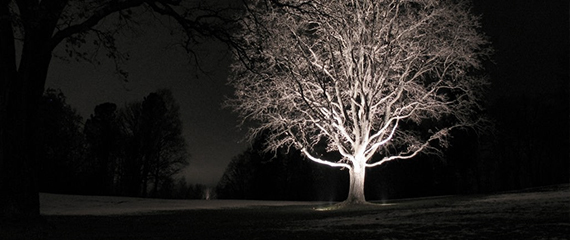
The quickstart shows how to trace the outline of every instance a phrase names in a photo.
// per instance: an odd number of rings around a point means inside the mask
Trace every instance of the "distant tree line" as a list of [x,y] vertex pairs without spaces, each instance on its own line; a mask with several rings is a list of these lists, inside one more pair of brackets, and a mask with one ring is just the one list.
[[184,179],[177,179],[176,174],[188,164],[188,155],[185,140],[182,135],[182,125],[179,108],[170,90],[159,90],[148,95],[141,101],[130,102],[119,109],[115,103],[103,103],[96,106],[92,115],[83,123],[82,117],[67,103],[64,95],[60,90],[48,89],[42,97],[40,109],[40,130],[39,138],[42,143],[39,165],[40,191],[60,193],[107,195],[118,195],[144,197],[185,198],[203,198],[204,186],[187,184]]
[[[561,92],[538,97],[524,96],[500,97],[491,103],[488,114],[495,120],[495,130],[486,134],[478,134],[473,131],[459,130],[452,132],[451,145],[441,157],[421,155],[407,161],[394,161],[377,168],[367,169],[365,188],[367,200],[378,200],[436,195],[481,193],[501,191],[564,183],[568,182],[570,165],[568,148],[570,144],[568,118],[570,112],[568,104],[559,104],[567,101],[568,93],[561,87]],[[251,147],[233,158],[229,164],[216,189],[219,198],[250,199],[316,200],[320,201],[343,200],[346,196],[348,189],[348,174],[346,170],[333,169],[307,161],[295,161],[302,158],[300,151],[280,149],[274,153],[263,153],[264,135],[252,142]],[[331,155],[339,153],[329,152]]]
[[343,186],[348,180],[348,172],[324,166],[310,161],[299,161],[302,157],[301,151],[293,149],[280,149],[274,153],[265,153],[263,144],[267,135],[260,135],[248,149],[233,158],[228,165],[216,188],[217,197],[221,199],[248,199],[271,200],[291,200],[299,201],[304,200],[335,201],[344,200],[348,191],[348,185]]
[[[223,199],[293,200],[302,201],[341,201],[345,199],[349,189],[348,181],[349,175],[347,169],[341,169],[331,168],[305,159],[300,151],[292,149],[287,150],[282,148],[275,153],[264,153],[264,135],[255,140],[251,147],[232,159],[217,186],[217,197]],[[444,160],[422,155],[407,161],[395,161],[378,168],[367,169],[367,177],[365,187],[367,199],[372,200],[445,194],[449,194],[453,186],[449,181],[452,175]],[[328,152],[327,158],[339,158],[340,154],[336,152]]]

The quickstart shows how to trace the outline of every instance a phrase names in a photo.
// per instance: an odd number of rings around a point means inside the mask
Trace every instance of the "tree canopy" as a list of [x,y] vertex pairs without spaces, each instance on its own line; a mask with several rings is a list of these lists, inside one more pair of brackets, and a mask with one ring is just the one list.
[[[231,84],[236,88],[235,97],[229,102],[244,118],[258,123],[251,131],[252,136],[265,131],[271,132],[267,142],[267,150],[275,150],[282,146],[298,148],[309,159],[329,166],[346,168],[360,177],[351,181],[351,189],[363,189],[364,168],[376,166],[397,159],[409,159],[421,153],[439,153],[441,148],[447,146],[450,129],[464,127],[480,127],[484,121],[481,102],[487,80],[476,72],[482,69],[482,62],[489,54],[488,42],[480,30],[479,18],[470,13],[467,1],[434,1],[430,0],[388,1],[359,0],[355,1],[263,1],[259,0],[247,3],[248,14],[238,34],[247,47],[246,54],[236,54],[238,60],[232,67]],[[337,151],[342,155],[342,159],[323,159],[315,148],[321,141],[326,143],[326,151]],[[359,192],[353,201],[364,201],[363,191]],[[382,158],[372,158],[376,153]]]

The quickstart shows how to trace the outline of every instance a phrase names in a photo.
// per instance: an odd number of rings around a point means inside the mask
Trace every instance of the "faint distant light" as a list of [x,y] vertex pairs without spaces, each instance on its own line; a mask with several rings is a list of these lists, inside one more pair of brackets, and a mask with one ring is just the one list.
[[204,199],[206,200],[210,200],[211,198],[211,188],[209,187],[205,189]]

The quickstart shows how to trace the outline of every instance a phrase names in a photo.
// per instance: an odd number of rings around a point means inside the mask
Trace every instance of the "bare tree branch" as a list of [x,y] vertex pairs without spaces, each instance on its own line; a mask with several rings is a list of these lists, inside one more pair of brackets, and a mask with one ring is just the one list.
[[142,5],[146,1],[142,0],[132,0],[128,1],[112,1],[108,4],[103,6],[99,9],[94,12],[91,16],[84,21],[75,25],[71,25],[66,28],[60,30],[55,33],[52,38],[50,45],[52,50],[64,39],[78,33],[87,31],[97,25],[100,21],[108,16],[113,13],[123,10],[128,9]]
[[[370,1],[312,0],[300,1],[252,0],[247,2],[247,11],[238,34],[249,48],[244,48],[246,59],[240,55],[232,66],[231,84],[236,88],[235,98],[228,102],[244,118],[260,123],[253,132],[269,131],[268,150],[274,150],[280,147],[297,147],[310,160],[333,167],[345,167],[355,172],[364,172],[360,168],[377,166],[392,160],[412,158],[421,153],[440,153],[434,145],[437,141],[443,147],[447,146],[445,137],[451,129],[475,126],[482,122],[475,112],[481,111],[481,92],[488,81],[472,72],[481,68],[480,61],[488,56],[487,39],[480,33],[478,18],[469,14],[468,5],[462,1],[411,0],[407,1]],[[338,151],[343,157],[340,162],[311,156],[316,146],[324,143],[327,151]],[[380,161],[371,162],[375,153],[383,157]],[[427,121],[433,124],[422,124]]]

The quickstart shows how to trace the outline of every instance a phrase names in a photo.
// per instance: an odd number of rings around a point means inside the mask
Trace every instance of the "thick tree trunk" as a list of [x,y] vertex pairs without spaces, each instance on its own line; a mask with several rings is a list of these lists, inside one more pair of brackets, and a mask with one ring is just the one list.
[[0,220],[31,219],[39,217],[39,198],[37,190],[35,165],[31,158],[35,152],[31,147],[28,141],[33,139],[29,134],[33,129],[29,127],[30,120],[27,111],[30,107],[26,102],[28,95],[22,92],[24,86],[22,81],[20,81],[16,66],[14,38],[10,21],[9,12],[7,4],[1,4],[0,9]]
[[14,38],[10,21],[4,17],[9,15],[9,10],[7,5],[1,3],[0,8],[0,120],[0,219],[12,221],[14,219],[39,219],[39,197],[37,185],[37,139],[36,135],[38,123],[37,114],[40,99],[43,91],[51,56],[51,48],[45,47],[51,35],[50,30],[38,31],[34,32],[32,28],[28,28],[24,42],[24,47],[22,51],[20,64],[16,70],[16,62],[14,42]]
[[10,84],[5,93],[2,113],[6,115],[2,117],[0,143],[0,173],[1,177],[0,184],[0,216],[10,218],[39,218],[39,197],[37,185],[37,129],[38,125],[37,112],[45,77],[41,72],[42,65],[47,70],[47,62],[42,64],[37,63],[40,67],[37,72],[26,74],[20,74],[8,80],[14,84]]
[[[21,107],[23,109],[13,109],[9,108],[6,113],[9,117],[2,122],[1,150],[0,157],[1,166],[0,173],[1,177],[0,184],[0,218],[6,219],[17,218],[23,218],[27,219],[39,217],[39,198],[37,185],[36,152],[33,135],[35,131],[35,126],[29,118],[29,114],[25,114],[27,107],[20,103],[10,104]],[[18,92],[16,91],[9,91],[12,93]],[[9,98],[8,103],[12,102]],[[23,116],[21,118],[14,116]]]
[[355,164],[352,169],[349,170],[350,183],[349,187],[349,191],[347,199],[345,201],[346,204],[362,204],[366,203],[364,192],[365,169],[363,166],[359,166]]
[[0,140],[0,174],[1,178],[0,183],[0,214],[2,217],[11,218],[21,217],[26,218],[33,218],[39,216],[39,198],[37,186],[37,168],[36,155],[37,111],[39,95],[37,99],[28,92],[22,86],[23,79],[16,77],[16,79],[11,79],[8,81],[17,81],[16,86],[10,86],[4,94],[7,95],[1,100],[5,101],[2,111],[3,115]]

